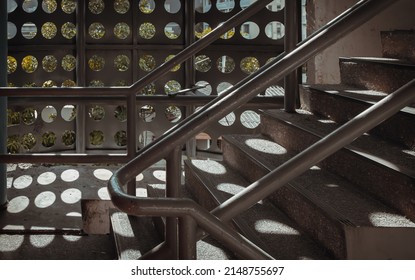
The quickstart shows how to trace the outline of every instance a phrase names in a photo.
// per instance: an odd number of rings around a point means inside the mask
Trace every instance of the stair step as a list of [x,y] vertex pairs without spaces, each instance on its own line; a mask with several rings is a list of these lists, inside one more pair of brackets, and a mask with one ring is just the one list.
[[402,59],[415,62],[415,30],[394,30],[392,31],[384,31],[380,32],[382,48],[382,52],[384,57]]
[[[397,209],[415,222],[415,155],[413,151],[403,150],[398,146],[392,145],[373,136],[365,134],[346,147],[319,163],[317,165],[345,178],[358,186],[363,190],[373,195],[386,204]],[[288,149],[299,152],[307,148],[338,127],[337,123],[324,119],[320,119],[306,111],[298,110],[296,114],[289,114],[279,110],[266,110],[262,116],[262,132]]]
[[[370,90],[364,90],[340,84],[329,84],[325,85],[308,85],[300,87],[300,98],[302,108],[315,114],[324,116],[333,120],[338,123],[345,123],[386,96],[388,95],[382,92]],[[410,107],[406,107],[389,119],[385,121],[369,132],[385,139],[404,145],[410,149],[415,150],[415,103]]]
[[342,57],[339,58],[341,83],[352,86],[361,87],[368,89],[390,93],[396,90],[410,81],[415,78],[415,64],[409,62],[404,60],[388,58],[355,57],[348,58]]
[[[415,224],[388,207],[366,196],[358,190],[349,182],[315,166],[308,171],[277,191],[270,199],[291,218],[315,238],[323,244],[338,258],[366,258],[381,257],[378,251],[381,247],[386,253],[383,258],[401,258],[406,256],[392,253],[393,246],[388,245],[399,243],[406,236],[407,232],[415,233]],[[250,182],[255,181],[294,156],[294,152],[288,150],[264,136],[227,135],[223,138],[224,160],[233,168],[238,169]],[[352,237],[357,230],[363,235],[374,230],[380,236],[388,234],[387,250],[384,244],[386,240],[378,239],[377,250],[371,249],[364,245],[355,246],[355,240],[351,241]],[[245,162],[244,166],[240,166],[239,162]],[[410,238],[406,241],[415,241]]]
[[[277,259],[324,259],[331,258],[327,251],[323,250],[314,242],[301,232],[295,224],[284,214],[268,202],[264,201],[255,205],[234,219],[234,226],[249,239]],[[197,198],[198,202],[210,210],[237,193],[247,186],[248,182],[237,173],[224,165],[219,161],[194,159],[185,161],[186,186],[193,195]]]
[[[208,236],[202,240],[199,240],[196,245],[197,247],[197,260],[222,260],[235,259],[232,253],[228,250],[223,248],[221,244],[211,237]],[[165,197],[165,192],[166,184],[148,184],[147,187],[147,192],[149,197]],[[154,222],[160,236],[164,236],[165,218],[158,217],[154,217]],[[182,197],[193,198],[191,194],[182,186],[181,191]]]
[[146,253],[161,243],[150,217],[143,217],[129,216],[125,213],[114,209],[111,211],[110,218],[112,230],[119,260],[135,260],[140,258]]

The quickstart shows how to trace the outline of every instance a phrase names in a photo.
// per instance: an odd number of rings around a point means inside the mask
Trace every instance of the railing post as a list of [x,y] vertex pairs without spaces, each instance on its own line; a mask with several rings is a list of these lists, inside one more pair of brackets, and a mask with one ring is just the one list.
[[[86,78],[85,71],[86,73],[85,44],[85,22],[84,18],[85,14],[85,0],[79,0],[76,11],[77,28],[76,45],[76,57],[77,61],[76,68],[76,80],[77,86],[82,87],[86,87]],[[86,108],[85,104],[78,104],[76,108],[76,149],[76,153],[85,153],[86,149],[86,140],[87,142],[86,133]]]
[[[135,157],[137,149],[136,132],[137,134],[136,122],[137,114],[136,97],[136,93],[132,93],[134,94],[130,94],[126,97],[127,105],[127,153],[129,160]],[[127,183],[127,193],[131,195],[136,195],[136,181],[135,177]]]
[[[169,155],[166,159],[166,190],[165,197],[175,198],[180,197],[180,190],[179,188],[181,184],[181,146],[177,147],[174,147]],[[172,257],[177,260],[178,256],[178,219],[174,217],[167,217],[166,220],[165,238],[167,245],[170,249],[172,253]]]
[[197,225],[194,219],[190,216],[187,216],[179,218],[179,259],[184,260],[192,260],[196,259],[196,241],[197,243],[196,235]]
[[[0,87],[7,87],[7,62],[8,44],[8,40],[7,33],[8,35],[7,24],[8,19],[7,6],[7,1],[0,1]],[[0,136],[0,144],[1,154],[6,154],[7,152],[7,97],[0,97],[0,127],[1,131]],[[7,204],[7,166],[4,162],[0,166],[0,209],[5,207]]]
[[[286,55],[290,52],[295,49],[298,42],[299,20],[299,16],[298,14],[300,10],[298,0],[290,0],[286,1],[285,12],[285,32],[284,41]],[[294,70],[293,72],[287,75],[284,79],[285,96],[284,101],[284,107],[285,111],[290,113],[295,112],[298,94],[298,77],[297,70]]]

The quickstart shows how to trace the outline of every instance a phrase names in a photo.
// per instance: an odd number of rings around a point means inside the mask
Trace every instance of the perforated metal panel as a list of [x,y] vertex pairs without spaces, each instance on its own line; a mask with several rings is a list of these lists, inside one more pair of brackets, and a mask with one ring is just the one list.
[[[234,1],[226,0],[197,0],[193,1],[175,0],[9,0],[9,85],[18,87],[77,86],[102,87],[126,86],[130,85],[195,41],[200,39],[212,29],[250,4],[249,0]],[[283,50],[284,20],[284,0],[275,0],[249,21],[231,30],[209,47],[195,56],[194,64],[179,65],[140,94],[164,95],[197,84],[208,84],[196,93],[202,95],[216,95],[264,65]],[[76,148],[74,143],[66,146],[61,136],[67,131],[71,131],[70,137],[81,137],[86,150],[125,150],[126,122],[120,119],[119,110],[126,107],[125,100],[98,101],[85,104],[50,102],[44,99],[44,103],[26,104],[23,99],[15,100],[11,98],[9,104],[10,113],[9,134],[10,152],[36,152],[70,150]],[[142,147],[162,134],[189,114],[191,110],[179,104],[137,104],[137,148]],[[217,138],[226,133],[240,133],[253,132],[256,125],[246,124],[259,122],[255,110],[243,114],[243,124],[240,117],[245,110],[235,112],[209,128],[200,137],[201,147],[217,151]],[[85,127],[77,127],[76,119],[64,120],[60,112],[85,105],[84,115],[76,111],[76,118],[85,120]],[[38,119],[32,124],[23,124],[22,113],[29,108],[36,109]],[[43,120],[40,114],[45,107],[50,111],[53,106],[58,112],[51,122]],[[42,145],[42,136],[48,132],[56,133],[56,142],[52,145]],[[22,139],[29,133],[36,139],[36,144],[27,148]],[[100,110],[105,114],[103,120],[95,120],[93,114]],[[13,141],[20,143],[20,148],[13,148]],[[13,124],[13,116],[21,121]],[[213,138],[205,143],[205,135]]]

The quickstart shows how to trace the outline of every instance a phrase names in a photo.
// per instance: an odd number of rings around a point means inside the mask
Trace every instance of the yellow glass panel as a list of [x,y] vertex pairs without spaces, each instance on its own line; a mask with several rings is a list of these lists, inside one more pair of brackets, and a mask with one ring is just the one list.
[[128,70],[129,68],[130,60],[127,55],[117,55],[115,59],[114,60],[114,66],[118,71],[123,72]]
[[155,27],[152,23],[146,22],[144,23],[142,23],[139,28],[139,33],[140,37],[144,38],[145,39],[149,39],[153,38],[156,32],[156,28]]
[[73,13],[76,9],[76,6],[77,4],[75,0],[62,0],[61,5],[61,7],[62,11],[68,14],[69,14]]
[[42,61],[42,65],[43,69],[47,72],[52,72],[56,70],[58,62],[55,56],[51,55],[48,55],[44,57]]
[[47,22],[42,25],[41,32],[44,38],[49,39],[51,39],[55,37],[57,33],[57,28],[55,24],[51,22]]
[[66,71],[71,71],[75,69],[76,65],[76,58],[72,55],[65,55],[62,60],[61,67]]
[[100,71],[104,68],[105,64],[105,59],[102,57],[97,55],[93,55],[88,61],[88,64],[91,70],[96,71]]
[[117,23],[114,28],[114,34],[117,38],[121,39],[125,39],[129,36],[130,32],[130,28],[129,25],[123,22],[119,23]]
[[88,31],[89,35],[94,39],[101,39],[105,34],[105,28],[101,23],[95,22],[90,25]]
[[114,8],[116,12],[120,14],[124,14],[127,13],[130,7],[130,4],[128,0],[115,0],[114,3]]
[[155,58],[151,55],[144,55],[140,57],[139,61],[139,65],[142,70],[148,72],[152,71],[155,68],[156,64]]
[[71,39],[76,36],[76,32],[77,32],[75,23],[70,22],[66,22],[66,23],[62,25],[61,32],[64,38]]
[[105,4],[103,0],[89,0],[88,5],[88,7],[91,13],[95,14],[99,14],[102,13],[105,7]]
[[7,73],[9,74],[14,73],[17,69],[17,60],[12,56],[7,56]]
[[24,57],[22,61],[22,66],[23,70],[27,73],[32,73],[37,70],[38,65],[38,61],[36,58],[36,57],[30,55],[25,57]]

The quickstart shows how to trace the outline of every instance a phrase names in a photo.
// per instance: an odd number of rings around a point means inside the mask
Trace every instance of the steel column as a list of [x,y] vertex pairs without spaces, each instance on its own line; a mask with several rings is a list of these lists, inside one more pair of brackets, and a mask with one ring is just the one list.
[[[76,14],[77,27],[76,46],[76,56],[77,60],[76,73],[76,78],[77,86],[82,87],[86,87],[86,68],[85,39],[85,17],[86,5],[85,0],[80,0],[77,5]],[[86,108],[85,104],[77,104],[76,110],[76,153],[85,153],[87,140],[86,135]]]
[[[7,6],[7,1],[0,1],[0,87],[7,87],[7,65],[8,43],[8,37],[7,23],[8,19]],[[1,131],[0,136],[0,154],[6,154],[7,152],[7,97],[0,97],[0,127]],[[0,167],[0,208],[6,207],[7,203],[7,165],[1,162]]]
[[190,216],[187,216],[179,218],[179,259],[184,260],[184,259],[189,260],[196,260],[196,244],[197,240],[196,239],[197,225],[194,219]]
[[[176,198],[180,197],[181,175],[182,170],[181,165],[181,147],[176,147],[172,149],[170,155],[166,159],[166,191],[165,196],[168,198]],[[178,256],[178,218],[174,217],[167,217],[166,220],[165,238],[167,245],[170,249],[172,253],[172,257],[177,260]]]
[[[289,53],[294,50],[298,42],[299,19],[298,14],[300,10],[298,0],[292,0],[286,1],[285,8],[285,38],[284,36],[285,53]],[[295,112],[298,95],[298,78],[297,69],[285,77],[284,82],[285,93],[284,106],[285,111],[290,113]]]

